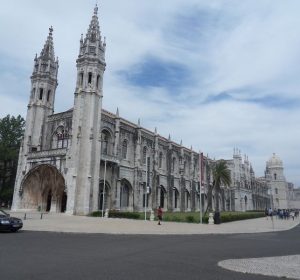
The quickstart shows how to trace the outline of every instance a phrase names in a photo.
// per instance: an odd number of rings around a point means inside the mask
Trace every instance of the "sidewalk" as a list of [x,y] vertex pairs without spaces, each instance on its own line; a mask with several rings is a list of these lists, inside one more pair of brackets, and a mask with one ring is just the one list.
[[161,226],[157,225],[157,221],[151,221],[124,219],[91,217],[81,216],[74,216],[61,213],[51,213],[43,214],[43,218],[40,219],[41,214],[37,212],[26,212],[26,220],[24,220],[24,212],[11,212],[11,216],[20,217],[23,221],[24,225],[22,230],[37,231],[69,232],[76,233],[95,233],[118,234],[175,234],[180,235],[189,234],[222,234],[245,233],[250,233],[267,232],[288,230],[299,224],[300,219],[290,220],[281,220],[274,218],[272,223],[271,219],[262,218],[239,221],[214,225],[185,223],[167,222],[163,222]]

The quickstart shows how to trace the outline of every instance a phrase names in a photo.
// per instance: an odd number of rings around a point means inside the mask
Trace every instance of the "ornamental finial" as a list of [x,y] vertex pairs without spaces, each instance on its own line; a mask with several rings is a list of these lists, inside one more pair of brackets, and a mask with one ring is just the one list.
[[97,15],[98,11],[98,7],[96,3],[94,10],[94,15]]

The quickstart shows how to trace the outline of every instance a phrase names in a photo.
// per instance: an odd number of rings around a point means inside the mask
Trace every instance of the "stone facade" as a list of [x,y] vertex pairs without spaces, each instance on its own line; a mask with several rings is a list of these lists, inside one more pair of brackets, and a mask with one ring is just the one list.
[[[106,65],[105,58],[105,41],[101,36],[96,6],[85,38],[81,38],[78,58],[76,62],[77,70],[77,78],[74,97],[74,107],[67,111],[54,114],[54,103],[57,84],[58,59],[54,55],[52,28],[49,29],[49,33],[41,54],[34,59],[34,67],[31,79],[31,92],[27,111],[25,135],[20,149],[18,167],[12,209],[17,210],[26,209],[59,212],[65,212],[71,214],[84,215],[97,210],[113,209],[127,211],[140,211],[156,209],[159,205],[166,211],[200,211],[200,196],[199,179],[201,176],[201,200],[203,211],[207,206],[207,188],[212,185],[212,175],[209,167],[214,161],[186,147],[158,134],[141,127],[140,122],[135,124],[119,116],[119,110],[115,114],[102,109],[103,85],[103,78]],[[219,199],[224,210],[237,210],[241,211],[266,208],[270,199],[267,193],[268,187],[264,180],[256,179],[247,157],[243,161],[239,151],[235,150],[232,160],[226,160],[232,174],[232,186],[223,189]],[[277,181],[283,177],[278,170]]]

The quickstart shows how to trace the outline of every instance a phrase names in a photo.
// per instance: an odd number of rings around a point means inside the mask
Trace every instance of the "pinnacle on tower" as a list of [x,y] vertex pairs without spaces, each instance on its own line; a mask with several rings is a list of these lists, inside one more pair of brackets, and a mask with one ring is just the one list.
[[49,34],[42,50],[40,54],[40,57],[44,60],[48,59],[54,61],[55,61],[55,56],[54,52],[53,39],[52,32],[53,34],[53,29],[52,25],[49,29]]
[[47,37],[46,41],[41,52],[39,56],[35,55],[34,62],[33,76],[34,75],[39,74],[43,74],[47,73],[51,75],[52,78],[56,79],[57,77],[58,63],[58,59],[55,60],[53,38],[52,33],[53,35],[53,28],[52,25],[49,29],[49,33]]
[[105,41],[102,41],[101,36],[100,27],[98,17],[98,6],[96,5],[94,9],[94,12],[90,23],[85,37],[83,40],[83,36],[81,36],[80,43],[80,50],[79,57],[86,55],[96,56],[100,55],[100,56],[104,61],[105,44],[106,46]]

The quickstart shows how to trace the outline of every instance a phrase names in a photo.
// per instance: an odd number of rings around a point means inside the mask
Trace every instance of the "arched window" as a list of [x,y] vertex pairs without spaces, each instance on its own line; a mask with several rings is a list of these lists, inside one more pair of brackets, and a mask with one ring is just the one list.
[[159,154],[159,168],[162,168],[162,163],[163,155],[161,151]]
[[53,136],[52,143],[52,148],[55,149],[65,148],[68,147],[69,141],[69,135],[67,130],[65,130],[63,126],[59,126]]
[[39,94],[39,99],[42,100],[43,98],[43,88],[40,88],[39,91],[40,91]]
[[120,190],[120,209],[125,208],[129,206],[130,189],[130,188],[128,184],[124,182],[122,182]]
[[174,192],[174,208],[177,208],[178,207],[179,193],[177,189],[175,187]]
[[96,84],[97,89],[101,88],[100,87],[100,75],[97,75],[97,79]]
[[51,90],[48,90],[47,97],[47,101],[51,100],[50,99]]
[[143,155],[142,160],[143,164],[146,164],[147,153],[147,149],[146,145],[143,149]]
[[122,158],[125,159],[127,158],[127,140],[124,140],[122,146]]
[[110,154],[111,144],[111,136],[109,132],[107,130],[103,130],[101,134],[101,143],[102,141],[101,146],[102,144],[101,149],[103,154],[108,155]]
[[90,71],[88,74],[88,84],[91,84],[92,82],[92,74]]
[[274,173],[274,180],[277,180],[277,175],[278,174]]
[[84,74],[81,72],[79,75],[79,85],[82,86],[83,84],[83,78]]

